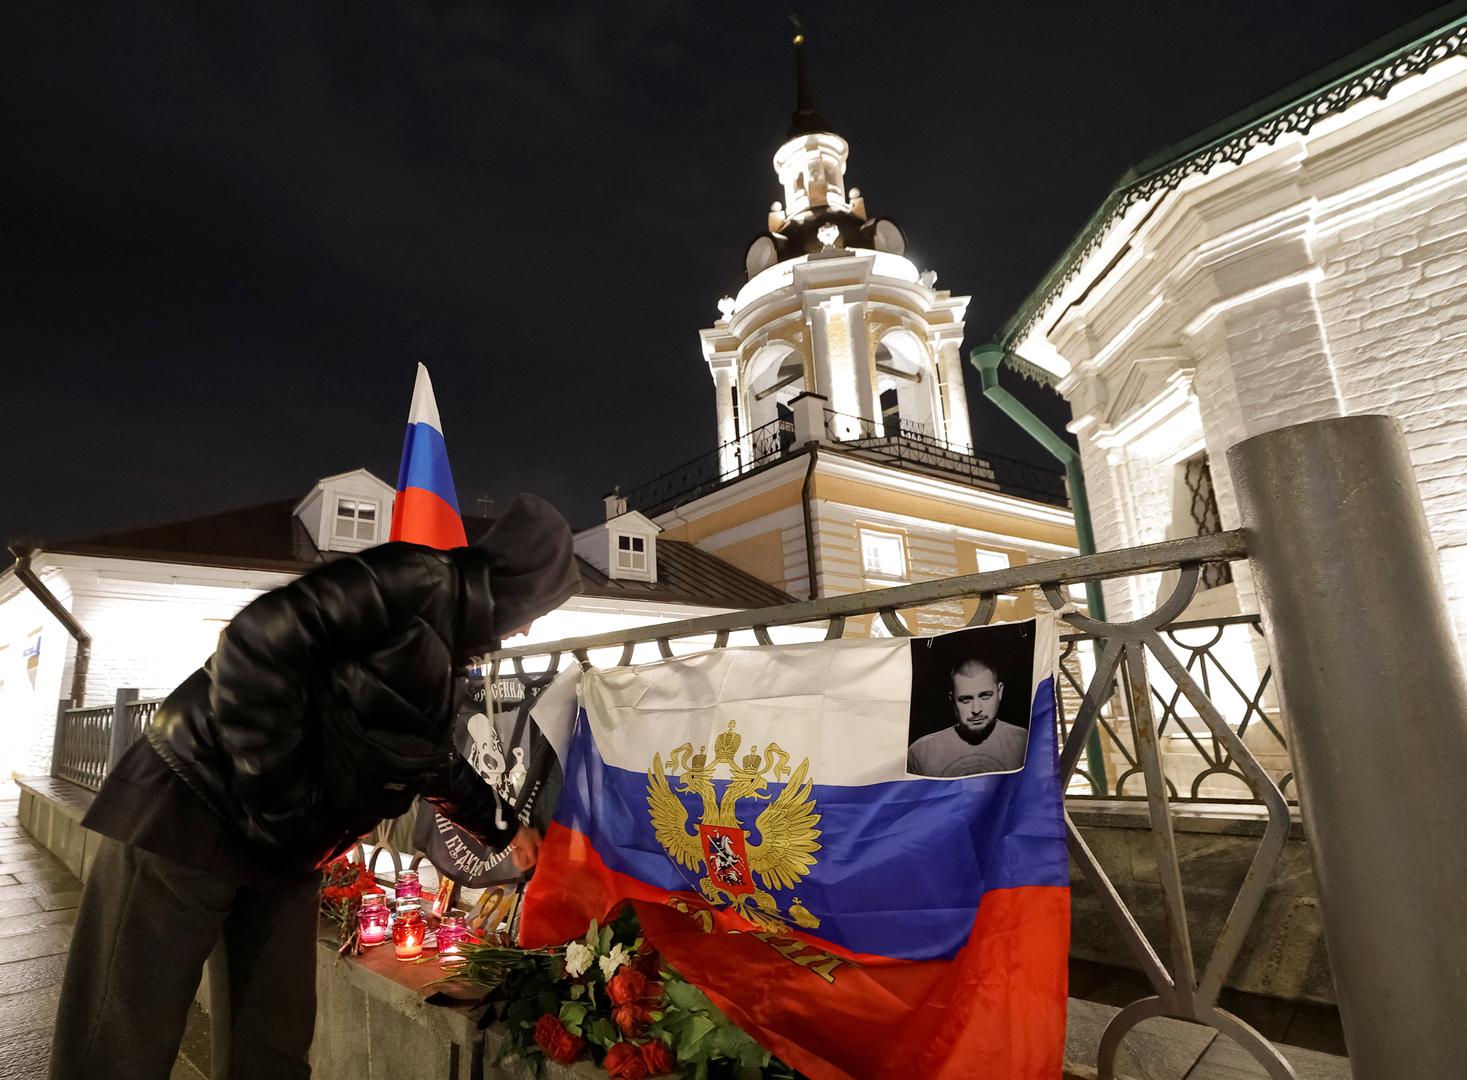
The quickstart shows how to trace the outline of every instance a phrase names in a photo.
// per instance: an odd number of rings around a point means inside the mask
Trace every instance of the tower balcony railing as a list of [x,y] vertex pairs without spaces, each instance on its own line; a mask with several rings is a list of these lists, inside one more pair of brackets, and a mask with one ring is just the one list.
[[[1063,476],[1015,459],[989,453],[979,456],[935,436],[927,424],[899,417],[883,418],[882,422],[825,409],[825,439],[868,460],[961,482],[983,489],[1060,507],[1069,506]],[[706,494],[753,471],[772,465],[802,450],[793,421],[778,418],[625,492],[628,507],[653,517]]]
[[874,420],[825,409],[826,435],[843,446],[881,463],[961,481],[980,488],[1056,506],[1068,506],[1068,498],[1062,475],[1018,460],[986,452],[980,457],[933,434],[928,424],[895,416]]
[[758,468],[778,462],[793,451],[796,445],[794,423],[788,420],[776,419],[625,492],[628,508],[653,517],[707,493]]

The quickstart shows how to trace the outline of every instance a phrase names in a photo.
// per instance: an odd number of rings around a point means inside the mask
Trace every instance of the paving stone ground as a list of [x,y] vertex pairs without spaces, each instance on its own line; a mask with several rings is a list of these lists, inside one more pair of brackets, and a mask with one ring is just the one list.
[[[22,830],[18,822],[19,791],[11,782],[0,783],[0,1080],[42,1080],[46,1076],[60,985],[82,885],[61,863]],[[206,1080],[208,1052],[207,1016],[195,1007],[182,1051],[169,1080]]]

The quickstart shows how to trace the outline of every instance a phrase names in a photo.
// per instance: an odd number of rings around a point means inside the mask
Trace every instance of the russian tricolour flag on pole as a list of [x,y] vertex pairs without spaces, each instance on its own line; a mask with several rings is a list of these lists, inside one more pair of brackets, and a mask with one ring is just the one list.
[[565,762],[565,788],[524,901],[520,944],[547,947],[581,936],[591,918],[605,921],[624,900],[633,902],[645,933],[671,966],[707,993],[735,1022],[800,1071],[815,1078],[930,1077],[1055,1078],[1062,1072],[1070,898],[1053,705],[1059,624],[1051,617],[928,638],[848,641],[714,651],[642,666],[588,672],[579,679],[579,711],[565,711],[565,732],[545,731]]
[[409,416],[392,515],[390,538],[444,550],[465,546],[466,539],[446,450],[442,425],[428,372],[425,366],[419,362]]

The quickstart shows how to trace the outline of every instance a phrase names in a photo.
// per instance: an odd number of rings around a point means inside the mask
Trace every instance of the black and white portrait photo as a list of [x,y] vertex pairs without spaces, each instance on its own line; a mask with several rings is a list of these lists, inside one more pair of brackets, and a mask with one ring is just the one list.
[[948,778],[1017,771],[1023,767],[1028,743],[1033,667],[1034,623],[1028,622],[965,630],[912,642],[911,711],[908,736],[907,772],[919,776]]

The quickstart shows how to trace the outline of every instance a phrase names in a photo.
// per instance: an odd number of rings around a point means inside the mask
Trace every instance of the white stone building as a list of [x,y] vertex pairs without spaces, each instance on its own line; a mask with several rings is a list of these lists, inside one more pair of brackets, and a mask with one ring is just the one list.
[[[1238,526],[1238,510],[1224,453],[1239,440],[1285,425],[1348,414],[1388,413],[1404,425],[1456,627],[1467,640],[1467,208],[1467,17],[1419,21],[1134,167],[1120,183],[996,342],[1018,368],[1053,381],[1072,406],[1098,547],[1103,550]],[[1214,579],[1193,610],[1211,615],[1256,609],[1245,565],[1234,582]],[[1109,583],[1106,598],[1111,617],[1135,616],[1155,602],[1156,580]]]
[[[112,704],[118,689],[135,687],[143,698],[164,696],[211,655],[223,626],[249,601],[336,556],[385,541],[394,489],[364,469],[322,478],[305,496],[177,522],[43,547],[26,555],[30,570],[91,639],[88,669],[80,688],[74,680],[77,643],[12,566],[0,573],[0,777],[48,772],[58,701],[80,690],[79,706]],[[529,640],[554,640],[789,602],[788,595],[690,544],[663,539],[636,514],[581,533],[576,541],[584,592],[536,623]],[[465,517],[465,528],[471,542],[487,529],[487,518]],[[641,561],[616,558],[635,538],[640,544]]]

